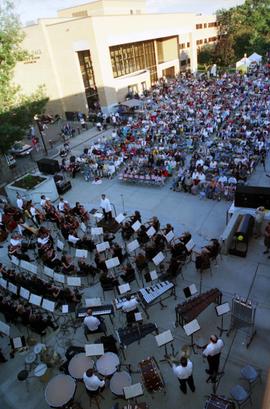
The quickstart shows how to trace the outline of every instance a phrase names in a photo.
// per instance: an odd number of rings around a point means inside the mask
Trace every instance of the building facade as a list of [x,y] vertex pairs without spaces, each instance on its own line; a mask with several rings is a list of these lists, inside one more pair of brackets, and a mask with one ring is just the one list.
[[20,85],[25,93],[30,94],[40,85],[45,85],[47,94],[50,99],[47,110],[62,115],[68,112],[89,112],[98,102],[104,111],[108,111],[118,103],[124,100],[126,95],[131,91],[140,93],[149,87],[162,77],[172,77],[178,74],[180,70],[190,69],[195,72],[197,68],[197,49],[202,45],[216,40],[217,36],[216,17],[189,13],[146,14],[146,0],[99,0],[59,11],[56,18],[38,20],[37,24],[25,27],[25,38],[22,46],[31,53],[31,57],[17,64],[14,74],[14,82]]

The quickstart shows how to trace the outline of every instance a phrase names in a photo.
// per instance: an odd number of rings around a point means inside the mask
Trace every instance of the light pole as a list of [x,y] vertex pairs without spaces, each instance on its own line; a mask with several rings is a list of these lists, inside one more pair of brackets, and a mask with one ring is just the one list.
[[43,129],[43,124],[41,120],[40,121],[39,117],[37,113],[34,117],[35,122],[36,120],[36,125],[37,125],[42,142],[45,152],[46,156],[48,153],[47,148],[44,140],[43,131],[44,127]]

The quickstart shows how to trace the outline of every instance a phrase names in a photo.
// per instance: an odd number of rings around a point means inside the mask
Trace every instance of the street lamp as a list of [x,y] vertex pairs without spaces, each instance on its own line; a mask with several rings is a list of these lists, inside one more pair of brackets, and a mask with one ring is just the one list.
[[42,141],[46,156],[48,153],[47,148],[44,140],[44,136],[43,134],[44,130],[44,126],[42,122],[39,118],[38,114],[35,114],[34,119],[36,121],[37,127],[39,131],[40,136]]

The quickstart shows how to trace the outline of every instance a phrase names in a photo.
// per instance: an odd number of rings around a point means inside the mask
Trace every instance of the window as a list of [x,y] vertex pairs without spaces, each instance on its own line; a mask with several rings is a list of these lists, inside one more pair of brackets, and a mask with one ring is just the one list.
[[209,23],[208,24],[208,28],[217,27],[217,22],[211,22]]
[[196,29],[202,29],[203,27],[203,25],[201,24],[196,24]]
[[114,78],[129,74],[140,70],[147,69],[150,71],[151,83],[157,81],[157,72],[155,52],[154,41],[150,40],[151,41],[138,42],[134,43],[124,44],[117,46],[110,47],[110,51],[111,61],[113,73]]
[[199,45],[203,44],[203,40],[201,39],[202,40],[198,40],[197,39],[196,44]]
[[182,49],[180,50],[185,49],[185,43],[181,43],[179,46],[179,48]]
[[213,42],[217,41],[217,37],[216,36],[208,38],[208,42]]
[[187,48],[190,48],[190,42],[187,42]]
[[94,73],[91,58],[90,51],[88,50],[84,50],[86,51],[80,51],[76,54],[78,54],[79,63],[85,90],[85,94],[87,99],[88,106],[89,108],[93,108],[98,100],[97,88],[96,87]]
[[204,28],[207,28],[207,23],[204,23]]
[[208,41],[206,37],[204,40],[204,43],[207,43]]

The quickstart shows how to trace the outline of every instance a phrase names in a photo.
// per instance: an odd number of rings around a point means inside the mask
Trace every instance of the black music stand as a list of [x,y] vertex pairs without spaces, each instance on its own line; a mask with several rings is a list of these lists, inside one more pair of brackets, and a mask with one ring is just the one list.
[[200,326],[197,320],[195,319],[194,319],[187,324],[183,326],[184,332],[185,330],[186,335],[191,337],[191,342],[190,346],[192,349],[194,353],[194,354],[198,354],[195,350],[194,345],[195,347],[195,345],[193,337],[194,333],[198,332],[200,330]]
[[160,347],[163,346],[165,347],[164,354],[164,359],[162,359],[158,362],[168,362],[169,355],[168,353],[167,346],[170,342],[173,358],[175,356],[175,352],[173,342],[173,336],[170,330],[167,330],[162,333],[155,336],[156,341],[158,346]]
[[230,330],[228,329],[224,329],[223,324],[223,319],[224,315],[230,312],[230,306],[228,302],[223,303],[215,307],[217,316],[220,317],[221,317],[221,327],[217,326],[217,328],[220,332],[219,336],[221,337],[223,333],[223,332],[227,332]]

